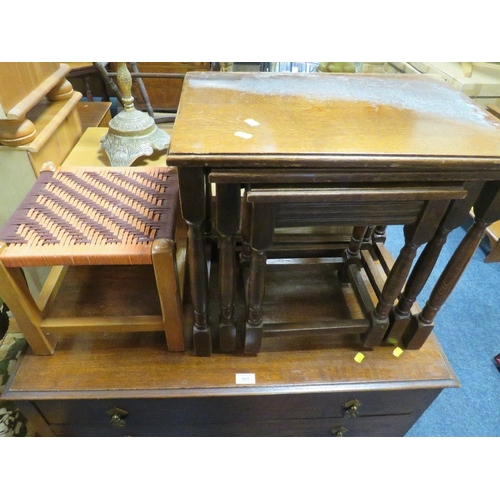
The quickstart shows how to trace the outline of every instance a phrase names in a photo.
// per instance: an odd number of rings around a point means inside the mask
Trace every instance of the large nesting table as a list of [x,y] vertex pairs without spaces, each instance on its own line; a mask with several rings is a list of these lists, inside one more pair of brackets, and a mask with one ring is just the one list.
[[[220,349],[230,352],[235,346],[234,295],[236,264],[234,257],[234,236],[241,228],[241,212],[249,208],[248,243],[252,248],[246,298],[245,352],[259,352],[263,321],[266,252],[271,245],[275,228],[281,225],[337,224],[354,226],[353,241],[344,257],[344,272],[353,273],[362,229],[373,225],[404,224],[405,244],[381,291],[376,306],[367,310],[367,320],[360,337],[366,349],[388,341],[404,344],[408,348],[420,348],[432,330],[434,317],[455,285],[490,222],[499,218],[500,142],[500,122],[447,83],[426,76],[358,74],[192,73],[186,75],[167,162],[178,168],[182,213],[188,224],[190,285],[194,310],[193,342],[198,355],[211,355],[211,328],[208,317],[208,277],[205,240],[210,203],[210,182],[216,183],[217,197],[216,227],[219,241],[220,297]],[[428,302],[419,314],[411,314],[411,308],[431,272],[448,233],[464,222],[474,204],[476,221],[444,272]],[[409,274],[419,247],[425,243],[425,250]]]

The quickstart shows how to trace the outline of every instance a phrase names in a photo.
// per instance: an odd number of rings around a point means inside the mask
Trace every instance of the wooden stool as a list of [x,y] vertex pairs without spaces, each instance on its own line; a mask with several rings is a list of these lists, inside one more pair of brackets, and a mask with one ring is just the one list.
[[[49,166],[40,175],[32,189],[0,233],[0,294],[8,305],[35,354],[48,355],[54,353],[57,333],[164,331],[169,351],[181,351],[185,350],[181,312],[181,289],[177,267],[175,235],[179,203],[177,173],[169,167],[129,167],[125,168],[89,167],[64,167],[57,171]],[[130,306],[135,315],[102,315],[101,306],[85,317],[58,317],[51,314],[58,291],[63,295],[63,279],[70,269],[86,267],[92,269],[92,279],[100,269],[140,268],[141,272],[152,265],[161,310],[146,314],[140,307]],[[32,297],[23,274],[24,266],[54,266],[37,300]],[[130,285],[121,284],[115,295],[127,295]],[[142,274],[133,285],[139,287],[146,274]],[[139,297],[151,292],[147,290],[137,293]],[[81,285],[78,293],[84,294]],[[78,315],[78,307],[73,310]]]

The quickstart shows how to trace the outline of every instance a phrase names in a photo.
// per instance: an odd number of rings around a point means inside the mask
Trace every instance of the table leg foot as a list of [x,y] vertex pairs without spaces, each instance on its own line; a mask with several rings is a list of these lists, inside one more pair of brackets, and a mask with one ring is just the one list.
[[196,356],[205,357],[210,357],[212,352],[212,340],[211,331],[210,327],[200,329],[195,326],[193,329],[193,335],[194,349]]
[[219,343],[220,351],[225,353],[234,352],[236,349],[236,340],[237,330],[235,324],[224,324],[222,322],[219,326]]
[[410,322],[411,318],[411,314],[399,314],[397,310],[393,309],[390,314],[390,325],[386,333],[386,337],[384,343],[390,345],[396,345],[400,343],[405,332]]
[[368,331],[360,337],[362,341],[364,347],[368,348],[378,346],[381,344],[384,337],[389,327],[389,317],[385,317],[381,318],[377,316],[375,311],[372,311],[370,315],[370,321],[371,325]]
[[434,322],[423,322],[420,315],[413,315],[410,320],[408,327],[404,333],[402,339],[405,348],[410,350],[413,349],[417,350],[421,348],[433,330],[434,326]]
[[244,350],[245,354],[256,354],[260,351],[263,331],[262,324],[256,326],[248,323],[245,326],[244,346]]

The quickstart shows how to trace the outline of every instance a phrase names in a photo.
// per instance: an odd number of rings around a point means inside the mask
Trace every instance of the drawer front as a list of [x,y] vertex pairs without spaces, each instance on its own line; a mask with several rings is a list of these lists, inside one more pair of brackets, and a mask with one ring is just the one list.
[[65,400],[33,402],[50,425],[82,425],[94,427],[107,427],[118,420],[123,420],[127,425],[159,427],[165,422],[176,425],[182,424],[188,426],[228,425],[236,422],[245,423],[277,421],[329,419],[354,422],[367,417],[377,417],[391,415],[403,416],[423,412],[439,393],[440,389],[426,390],[386,391],[343,393],[327,393],[251,396],[181,398],[141,399]]
[[65,437],[174,437],[297,437],[403,437],[419,416],[412,414],[408,415],[396,415],[369,417],[361,417],[347,421],[343,419],[306,419],[251,422],[235,422],[224,424],[208,424],[188,425],[180,423],[164,422],[164,425],[148,426],[127,424],[123,427],[74,425],[54,425],[50,427],[56,436]]

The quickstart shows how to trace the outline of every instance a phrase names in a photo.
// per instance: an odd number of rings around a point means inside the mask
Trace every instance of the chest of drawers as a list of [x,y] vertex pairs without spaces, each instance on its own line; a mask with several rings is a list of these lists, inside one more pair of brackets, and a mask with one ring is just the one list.
[[[458,382],[434,336],[419,351],[406,351],[399,357],[394,356],[391,349],[385,348],[367,352],[361,363],[355,361],[356,350],[348,345],[311,350],[262,352],[256,357],[217,355],[203,359],[189,353],[167,353],[160,333],[145,333],[138,342],[137,335],[62,337],[54,356],[35,356],[28,351],[22,357],[2,397],[6,400],[13,400],[34,425],[38,433],[45,436],[365,436],[403,436],[444,388],[458,387]],[[238,383],[237,377],[248,382],[255,376],[255,383]]]

